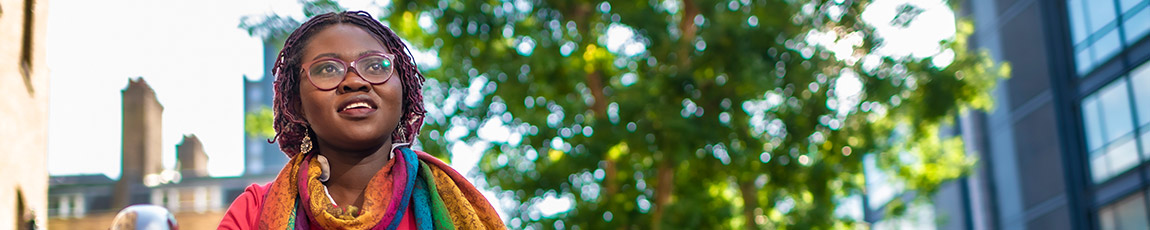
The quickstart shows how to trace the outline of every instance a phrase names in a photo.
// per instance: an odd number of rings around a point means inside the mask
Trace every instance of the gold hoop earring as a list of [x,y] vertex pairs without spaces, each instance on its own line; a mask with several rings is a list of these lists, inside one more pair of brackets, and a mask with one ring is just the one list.
[[305,154],[311,151],[313,146],[312,147],[312,143],[307,126],[305,126],[304,133],[304,137],[301,142],[300,147],[300,152],[301,154]]

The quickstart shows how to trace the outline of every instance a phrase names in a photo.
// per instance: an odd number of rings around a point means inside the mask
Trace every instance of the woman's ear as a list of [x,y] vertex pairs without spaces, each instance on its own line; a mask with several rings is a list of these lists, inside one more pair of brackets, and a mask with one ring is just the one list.
[[296,100],[290,105],[292,110],[296,111],[296,113],[298,117],[302,122],[307,123],[308,123],[308,118],[307,120],[306,113],[302,105],[302,97],[298,100]]

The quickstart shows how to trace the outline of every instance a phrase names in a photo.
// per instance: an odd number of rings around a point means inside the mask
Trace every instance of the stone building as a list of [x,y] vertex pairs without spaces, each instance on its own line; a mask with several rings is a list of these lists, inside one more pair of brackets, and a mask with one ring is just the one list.
[[47,1],[27,0],[0,0],[0,66],[0,176],[0,198],[0,229],[24,229],[45,228],[47,220],[47,198],[48,182],[47,159],[48,81],[47,69],[45,65],[45,41]]

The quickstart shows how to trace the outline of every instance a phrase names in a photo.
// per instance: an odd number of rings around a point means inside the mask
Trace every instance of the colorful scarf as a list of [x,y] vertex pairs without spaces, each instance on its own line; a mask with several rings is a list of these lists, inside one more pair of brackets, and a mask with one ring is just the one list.
[[393,158],[370,180],[365,192],[362,207],[354,207],[350,205],[337,206],[327,199],[324,185],[318,179],[322,171],[314,154],[298,154],[286,165],[269,188],[259,216],[258,229],[396,229],[404,217],[408,206],[412,206],[415,223],[420,230],[441,229],[506,229],[493,208],[478,190],[461,175],[446,164],[431,155],[404,147],[399,147],[393,150]]

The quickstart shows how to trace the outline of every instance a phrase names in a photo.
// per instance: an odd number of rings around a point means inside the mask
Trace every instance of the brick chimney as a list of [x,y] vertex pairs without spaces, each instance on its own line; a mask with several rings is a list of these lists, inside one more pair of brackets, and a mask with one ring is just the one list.
[[182,177],[186,178],[199,177],[203,177],[207,176],[207,162],[208,158],[205,153],[201,141],[193,134],[189,135],[185,135],[181,143],[177,145],[177,153],[178,163],[177,167],[180,172]]
[[142,77],[130,79],[126,88],[122,92],[122,157],[121,176],[115,187],[113,201],[113,207],[119,209],[135,203],[132,198],[135,188],[142,186],[145,175],[158,174],[163,170],[162,159],[161,118],[163,107],[158,101],[153,90]]

